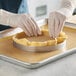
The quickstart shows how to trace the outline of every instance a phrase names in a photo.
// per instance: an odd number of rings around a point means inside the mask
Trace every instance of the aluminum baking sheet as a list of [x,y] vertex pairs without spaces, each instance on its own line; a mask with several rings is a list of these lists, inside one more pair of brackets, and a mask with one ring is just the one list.
[[72,49],[68,51],[61,54],[56,55],[52,57],[50,57],[45,60],[41,61],[37,63],[28,63],[17,60],[3,55],[0,55],[0,60],[11,63],[12,64],[23,67],[28,68],[37,68],[44,65],[48,63],[50,63],[62,58],[72,54],[75,53],[76,53],[76,48],[74,49]]
[[[7,62],[14,65],[16,65],[20,67],[24,67],[25,68],[27,67],[27,68],[36,68],[46,64],[50,62],[52,62],[55,61],[63,57],[72,54],[72,53],[75,53],[76,50],[76,44],[75,41],[76,41],[76,36],[75,35],[76,34],[76,30],[73,30],[73,29],[70,31],[70,29],[65,29],[66,33],[68,34],[69,37],[68,39],[68,43],[67,42],[68,46],[67,46],[68,48],[67,49],[72,49],[72,50],[69,50],[68,51],[67,50],[63,52],[60,52],[54,55],[51,55],[48,58],[47,57],[39,61],[37,61],[36,63],[31,63],[29,62],[29,63],[26,63],[26,61],[25,60],[27,56],[26,55],[27,55],[27,53],[24,52],[22,52],[18,49],[17,51],[16,48],[12,49],[12,51],[11,51],[11,48],[13,48],[13,46],[12,45],[10,46],[10,50],[8,46],[5,50],[2,50],[0,52],[0,54],[3,53],[4,55],[2,55],[0,56],[0,60]],[[12,42],[10,38],[7,39],[7,41],[9,40],[9,46]],[[4,45],[1,43],[0,46],[4,48],[6,45]],[[33,58],[38,58],[36,56],[32,56]],[[8,55],[10,57],[4,56],[4,55]],[[28,57],[29,59],[28,60],[32,57]],[[45,56],[41,56],[41,58]],[[69,38],[71,38],[71,41],[70,40]],[[69,31],[69,34],[68,34],[68,31]],[[40,58],[40,55],[39,55],[39,58]],[[0,76],[2,76],[1,74]],[[69,36],[72,36],[72,37]],[[31,55],[31,54],[28,54]],[[32,61],[32,60],[29,60]],[[67,30],[69,30],[67,31]],[[72,35],[72,34],[74,34]],[[69,43],[69,42],[71,42]],[[72,43],[70,44],[70,43]],[[72,45],[72,44],[74,44]],[[8,49],[6,50],[6,49]],[[9,52],[7,53],[7,52]],[[23,61],[24,60],[24,62]],[[5,40],[6,40],[6,39]],[[4,42],[5,43],[5,42]],[[73,48],[73,49],[72,48]],[[75,49],[74,48],[75,48]],[[14,51],[15,51],[15,52]],[[50,53],[51,54],[51,53]],[[33,54],[34,55],[34,54]],[[48,55],[47,56],[48,56]],[[17,60],[16,60],[17,59]],[[20,60],[20,61],[19,60]]]
[[[8,58],[2,55],[0,57],[0,76],[43,76],[41,75],[46,76],[52,76],[50,75],[55,76],[76,76],[76,49],[73,49],[72,51],[71,49],[69,53],[68,51],[65,55],[55,58],[56,57],[52,58],[51,62],[53,62],[49,64],[44,66],[44,67],[33,69],[28,69],[24,67],[20,66],[18,66],[20,65],[15,62],[19,62],[17,61],[14,62],[13,60],[13,63],[11,62],[10,61]],[[19,64],[21,65],[25,65],[22,63]]]

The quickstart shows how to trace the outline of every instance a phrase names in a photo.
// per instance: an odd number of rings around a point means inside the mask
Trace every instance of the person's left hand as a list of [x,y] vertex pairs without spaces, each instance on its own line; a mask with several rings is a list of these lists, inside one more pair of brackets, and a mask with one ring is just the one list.
[[48,22],[48,26],[49,32],[50,37],[55,38],[57,38],[63,27],[64,23],[66,19],[66,16],[58,12],[53,12],[49,14]]

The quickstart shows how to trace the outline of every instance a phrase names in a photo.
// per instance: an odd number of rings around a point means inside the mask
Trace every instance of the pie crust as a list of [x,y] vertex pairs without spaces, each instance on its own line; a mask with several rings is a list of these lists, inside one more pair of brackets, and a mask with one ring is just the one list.
[[39,36],[35,37],[36,36],[31,37],[25,36],[27,35],[23,32],[17,34],[13,36],[13,41],[19,44],[26,46],[37,46],[35,47],[40,46],[54,46],[65,41],[67,37],[65,33],[63,32],[61,32],[58,37],[59,38],[52,39],[54,38],[50,38],[48,30],[42,30],[41,32],[43,33]]

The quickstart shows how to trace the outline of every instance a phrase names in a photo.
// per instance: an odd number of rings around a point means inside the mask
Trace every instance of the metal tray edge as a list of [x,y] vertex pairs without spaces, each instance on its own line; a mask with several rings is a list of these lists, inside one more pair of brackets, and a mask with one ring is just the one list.
[[21,61],[18,60],[4,55],[0,55],[0,59],[13,64],[19,66],[26,68],[27,68],[31,69],[40,67],[44,65],[55,61],[69,55],[75,53],[76,52],[76,48],[72,48],[74,49],[68,50],[67,51],[60,54],[56,55],[52,57],[50,57],[44,60],[37,63],[28,63]]

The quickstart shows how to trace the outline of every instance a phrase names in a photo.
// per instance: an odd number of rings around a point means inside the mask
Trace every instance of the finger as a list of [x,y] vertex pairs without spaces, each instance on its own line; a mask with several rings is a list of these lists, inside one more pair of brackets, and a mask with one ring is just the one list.
[[57,35],[59,35],[63,27],[65,21],[58,21],[60,22],[59,29]]
[[56,14],[55,21],[55,36],[53,37],[57,38],[58,37],[58,33],[60,22]]
[[54,39],[55,37],[55,17],[54,19],[53,30],[53,35],[52,33]]
[[[35,36],[37,36],[37,34],[41,35],[41,32],[37,24],[32,17],[28,14],[28,16],[33,24],[32,26],[33,30]],[[34,27],[33,28],[33,26],[34,26]]]
[[19,26],[23,29],[27,36],[31,36],[31,34],[28,28],[29,27],[25,27],[29,24],[25,23],[26,22],[22,20],[21,22],[21,26]]
[[66,18],[64,15],[60,14],[58,14],[59,24],[59,28],[58,26],[59,29],[57,35],[58,33],[58,36],[61,31],[65,22]]
[[31,26],[32,26],[32,24],[30,20],[27,20],[28,25],[27,26],[32,37],[34,35],[33,32],[33,30]]
[[38,26],[32,17],[30,15],[30,20],[32,23],[32,28],[35,36],[37,36],[37,34],[41,34]]
[[23,20],[25,28],[27,29],[31,36],[33,36],[32,29],[30,26],[31,24],[30,25],[28,21],[30,21],[28,19],[24,17],[24,22]]
[[20,25],[23,30],[27,36],[31,36],[27,29],[22,25]]
[[48,23],[48,25],[50,37],[53,37],[54,29],[54,18],[52,14],[49,16]]
[[27,16],[27,21],[29,24],[29,28],[31,28],[31,32],[34,36],[36,32],[35,31],[35,27],[29,15],[27,13],[26,18]]
[[35,25],[36,26],[36,30],[39,35],[41,35],[41,32],[37,24],[34,20],[35,19],[31,18]]
[[[32,28],[33,35],[37,36],[37,30],[36,30],[36,26],[33,21],[31,20],[31,18],[29,18],[29,20],[30,21],[29,24],[30,24],[30,26]],[[31,24],[30,24],[31,23]]]

